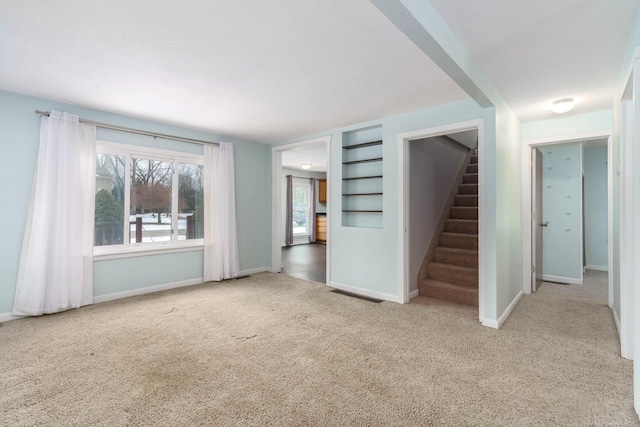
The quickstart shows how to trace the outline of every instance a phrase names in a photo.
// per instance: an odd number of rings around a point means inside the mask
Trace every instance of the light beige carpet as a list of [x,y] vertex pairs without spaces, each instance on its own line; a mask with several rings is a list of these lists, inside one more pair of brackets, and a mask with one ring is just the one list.
[[537,294],[524,297],[502,329],[497,331],[478,324],[475,309],[418,298],[414,304],[373,303],[330,292],[326,286],[275,274],[259,274],[247,279],[201,285],[85,307],[56,315],[6,322],[0,329],[0,426],[40,425],[170,426],[189,425],[457,425],[564,425],[639,425],[632,407],[632,363],[619,357],[619,345],[610,311],[606,306],[606,286],[600,279],[582,287],[545,284]]

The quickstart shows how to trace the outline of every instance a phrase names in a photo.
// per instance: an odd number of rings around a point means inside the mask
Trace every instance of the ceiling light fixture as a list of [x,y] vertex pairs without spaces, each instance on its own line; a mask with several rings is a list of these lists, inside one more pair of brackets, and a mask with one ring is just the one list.
[[308,163],[305,163],[300,165],[302,169],[306,169],[304,170],[310,169],[312,165]]
[[565,113],[572,110],[574,106],[574,99],[572,98],[562,98],[564,99],[560,99],[553,102],[552,109],[553,112],[559,114]]

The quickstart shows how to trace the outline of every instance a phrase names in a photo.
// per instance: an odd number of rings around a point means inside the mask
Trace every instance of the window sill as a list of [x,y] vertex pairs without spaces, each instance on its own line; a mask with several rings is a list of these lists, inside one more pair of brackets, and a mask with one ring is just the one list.
[[196,241],[187,243],[175,244],[167,244],[143,245],[131,246],[126,248],[120,247],[94,247],[93,260],[96,261],[154,255],[185,252],[198,251],[203,250],[204,244],[202,238]]

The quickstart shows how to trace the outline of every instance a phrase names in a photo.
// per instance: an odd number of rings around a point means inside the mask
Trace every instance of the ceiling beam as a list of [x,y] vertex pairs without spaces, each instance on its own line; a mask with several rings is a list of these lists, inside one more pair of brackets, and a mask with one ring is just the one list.
[[[456,38],[443,20],[426,0],[416,2],[397,0],[369,0],[377,8],[462,89],[483,108],[493,107],[498,103],[504,102],[493,86],[474,63],[465,48]],[[409,4],[412,10],[407,9],[404,3]]]

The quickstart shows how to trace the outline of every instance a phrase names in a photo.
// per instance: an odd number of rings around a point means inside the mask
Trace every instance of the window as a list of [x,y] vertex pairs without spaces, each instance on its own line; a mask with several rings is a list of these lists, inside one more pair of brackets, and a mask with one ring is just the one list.
[[133,251],[183,245],[202,245],[204,236],[203,175],[203,160],[202,155],[99,142],[97,146],[94,245],[96,254],[121,251]]
[[293,190],[293,231],[294,235],[310,234],[309,226],[310,222],[309,220],[310,204],[310,182],[302,183],[296,182],[294,177]]

